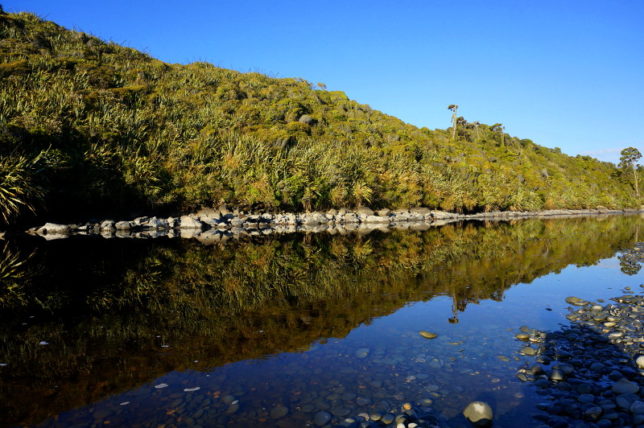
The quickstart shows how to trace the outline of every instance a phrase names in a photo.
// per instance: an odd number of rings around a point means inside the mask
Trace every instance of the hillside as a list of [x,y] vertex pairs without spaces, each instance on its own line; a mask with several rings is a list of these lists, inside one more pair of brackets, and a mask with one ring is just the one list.
[[296,211],[361,206],[397,208],[419,206],[462,212],[494,210],[533,210],[559,208],[638,207],[630,181],[613,165],[584,156],[570,156],[500,132],[498,127],[460,121],[454,140],[450,130],[420,129],[349,99],[343,92],[322,90],[301,79],[278,79],[255,73],[241,73],[204,63],[181,65],[164,63],[137,51],[100,40],[84,33],[71,31],[27,13],[13,14],[1,13],[0,24],[0,222],[20,221],[30,208],[42,217],[57,219],[159,210],[179,211],[223,203],[256,209]]

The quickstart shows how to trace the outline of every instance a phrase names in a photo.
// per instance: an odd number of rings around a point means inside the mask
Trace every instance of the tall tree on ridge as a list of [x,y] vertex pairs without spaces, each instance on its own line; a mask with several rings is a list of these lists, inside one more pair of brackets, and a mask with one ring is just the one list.
[[458,105],[454,104],[448,105],[448,109],[452,111],[452,140],[454,140],[456,135],[457,121],[457,115]]
[[504,125],[500,123],[497,123],[491,126],[491,130],[494,132],[498,132],[500,134],[501,138],[501,146],[504,146],[504,133],[505,127]]
[[476,120],[473,124],[476,136],[477,141],[481,140],[480,139],[479,128],[481,124],[477,121]]
[[638,165],[638,161],[642,156],[638,149],[633,147],[629,147],[622,150],[620,160],[619,167],[625,170],[628,169],[632,169],[635,189],[637,197],[639,198],[638,178],[637,169]]

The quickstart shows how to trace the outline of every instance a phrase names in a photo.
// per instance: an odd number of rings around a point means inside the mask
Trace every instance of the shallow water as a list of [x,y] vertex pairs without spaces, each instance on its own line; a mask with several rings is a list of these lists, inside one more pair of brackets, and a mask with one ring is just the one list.
[[[78,238],[48,242],[32,239],[8,242],[2,252],[6,264],[10,253],[25,261],[0,288],[0,425],[75,426],[107,425],[166,426],[307,426],[319,410],[329,411],[335,423],[359,413],[399,409],[403,403],[425,400],[450,426],[466,425],[460,413],[470,400],[482,399],[495,409],[495,427],[529,426],[538,399],[533,387],[516,379],[515,372],[527,359],[517,353],[522,346],[514,337],[521,325],[548,331],[567,323],[565,297],[572,295],[591,300],[621,296],[624,286],[640,293],[644,273],[620,261],[620,256],[638,241],[642,217],[631,216],[449,225],[424,231],[401,231],[335,236],[324,234],[244,239],[206,246],[194,241],[162,239],[145,241]],[[427,341],[417,333],[423,329],[439,335]]]

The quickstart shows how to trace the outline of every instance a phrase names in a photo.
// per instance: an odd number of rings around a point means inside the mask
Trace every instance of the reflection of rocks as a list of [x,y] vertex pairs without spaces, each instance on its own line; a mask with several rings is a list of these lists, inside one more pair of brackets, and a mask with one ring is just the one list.
[[620,263],[620,267],[622,272],[628,275],[635,275],[640,271],[641,267],[644,262],[644,242],[639,242],[631,249],[625,250],[621,256],[619,256]]
[[241,233],[262,230],[264,234],[283,234],[297,231],[315,233],[323,232],[338,233],[346,233],[355,229],[364,233],[376,230],[386,231],[392,228],[410,228],[418,230],[424,230],[431,226],[440,226],[456,221],[472,220],[483,221],[506,221],[511,219],[568,217],[607,214],[627,214],[639,212],[632,210],[554,210],[534,212],[491,212],[471,214],[462,214],[431,210],[426,208],[392,211],[384,208],[376,213],[364,207],[353,211],[343,209],[324,212],[290,213],[248,213],[238,212],[232,213],[227,209],[204,209],[195,214],[184,215],[179,218],[138,217],[130,221],[120,221],[106,220],[81,224],[59,224],[47,223],[43,226],[30,229],[26,232],[54,239],[58,239],[75,235],[99,235],[111,237],[152,238],[166,236],[176,229],[182,230],[180,236],[186,238],[198,238],[202,230],[229,231],[236,235]]
[[644,332],[642,317],[644,306],[644,296],[629,295],[613,299],[616,303],[603,306],[586,302],[583,308],[571,313],[568,318],[574,324],[559,331],[547,333],[542,351],[537,358],[539,364],[522,368],[516,375],[523,381],[533,380],[540,393],[547,399],[537,406],[544,412],[534,416],[552,426],[568,426],[595,423],[601,427],[642,425],[644,421],[641,404],[644,399],[644,381],[636,362],[641,349]]

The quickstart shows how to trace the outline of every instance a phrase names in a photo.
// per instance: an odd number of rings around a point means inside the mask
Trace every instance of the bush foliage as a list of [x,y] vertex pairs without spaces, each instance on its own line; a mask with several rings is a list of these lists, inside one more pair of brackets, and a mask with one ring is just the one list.
[[39,168],[21,168],[28,189],[18,192],[21,198],[10,218],[30,206],[50,216],[67,213],[106,214],[165,208],[188,210],[204,205],[225,203],[257,209],[307,210],[362,206],[399,208],[421,206],[460,212],[639,206],[631,185],[614,165],[583,156],[570,156],[503,133],[503,128],[457,119],[457,131],[420,129],[349,99],[342,91],[328,91],[299,78],[276,79],[257,73],[241,73],[201,62],[184,65],[163,63],[135,50],[103,41],[81,32],[70,31],[28,13],[2,14],[0,18],[0,153],[1,165],[25,165],[38,158]]

